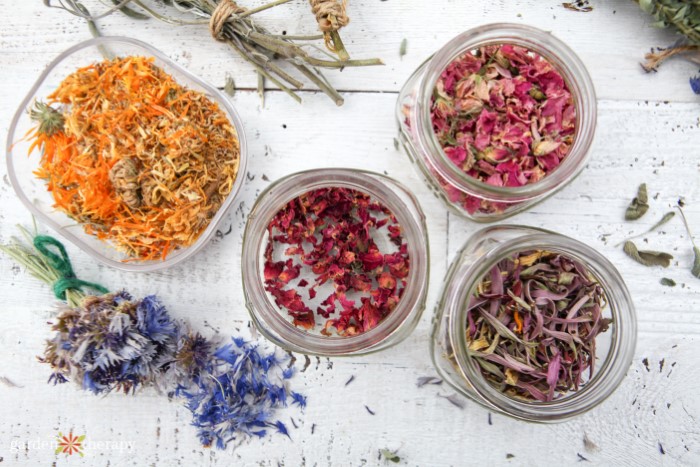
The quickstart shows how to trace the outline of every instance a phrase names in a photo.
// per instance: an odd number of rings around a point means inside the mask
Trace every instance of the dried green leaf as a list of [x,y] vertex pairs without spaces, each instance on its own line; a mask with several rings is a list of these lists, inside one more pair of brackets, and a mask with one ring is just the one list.
[[227,76],[226,79],[224,87],[224,91],[231,97],[233,97],[236,91],[235,82],[233,78],[231,76]]
[[665,224],[675,217],[675,212],[668,212],[656,223],[651,227],[645,231],[639,234],[630,237],[626,240],[631,240],[647,234],[652,232]]
[[406,38],[404,38],[401,43],[399,53],[401,58],[406,55],[407,51],[407,43],[408,43]]
[[700,279],[700,249],[695,243],[693,239],[693,235],[690,229],[689,225],[682,208],[684,205],[682,197],[680,201],[679,199],[678,208],[680,213],[687,233],[691,241],[693,248],[694,256],[694,260],[693,265],[691,269],[691,274],[695,277]]
[[694,253],[694,261],[693,266],[691,270],[691,274],[695,277],[699,279],[700,279],[700,248],[696,247],[695,245],[693,249]]
[[381,449],[380,452],[383,457],[388,461],[395,463],[399,463],[401,459],[397,454],[397,451],[393,451],[388,449]]
[[662,219],[655,224],[644,233],[649,233],[657,229],[665,224],[671,220],[675,216],[675,212],[667,212],[662,218]]
[[673,279],[667,278],[663,278],[660,280],[660,284],[666,286],[670,287],[674,287],[677,285],[675,281]]
[[639,186],[637,195],[632,201],[628,207],[625,214],[625,219],[629,221],[630,220],[636,220],[642,217],[649,209],[647,187],[645,183],[644,183]]
[[697,0],[688,1],[676,0],[636,0],[642,9],[653,16],[657,20],[651,24],[657,27],[673,27],[687,38],[691,42],[698,44],[700,43],[700,14]]
[[646,266],[658,266],[669,267],[673,256],[667,253],[648,250],[639,250],[632,241],[629,240],[625,242],[623,249],[627,255],[639,263]]

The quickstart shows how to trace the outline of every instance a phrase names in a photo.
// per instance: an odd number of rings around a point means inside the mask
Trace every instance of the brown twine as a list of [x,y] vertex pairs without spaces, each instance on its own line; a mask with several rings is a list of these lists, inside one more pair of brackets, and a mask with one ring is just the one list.
[[309,0],[314,14],[318,23],[320,29],[324,34],[326,45],[332,52],[337,50],[331,38],[331,33],[336,31],[345,26],[349,23],[349,17],[347,16],[346,9],[347,0]]
[[237,15],[246,11],[246,8],[240,7],[234,0],[221,0],[215,9],[212,13],[209,24],[209,30],[211,34],[215,39],[220,41],[224,40],[222,35],[223,29],[226,23],[232,15]]
[[656,71],[659,66],[666,60],[676,55],[700,51],[700,46],[696,45],[685,45],[661,50],[657,52],[650,52],[645,55],[646,62],[642,64],[642,66],[646,72]]

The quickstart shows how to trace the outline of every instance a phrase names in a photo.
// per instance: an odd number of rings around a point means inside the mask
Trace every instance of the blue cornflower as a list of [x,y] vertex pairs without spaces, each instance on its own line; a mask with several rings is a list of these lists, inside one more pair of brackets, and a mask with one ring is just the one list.
[[177,330],[175,324],[170,317],[166,309],[155,295],[151,295],[146,297],[138,304],[136,312],[137,320],[137,327],[141,333],[157,342],[162,343],[175,338]]
[[292,400],[292,404],[298,404],[301,408],[305,408],[307,403],[306,400],[307,400],[306,396],[304,396],[296,392],[292,392],[291,394]]
[[235,352],[231,344],[226,344],[228,345],[223,346],[216,350],[214,356],[231,364],[234,365],[239,355]]
[[691,88],[695,94],[699,94],[700,96],[700,75],[696,75],[698,76],[692,77],[689,79]]
[[287,437],[291,439],[291,438],[286,427],[282,422],[278,420],[277,422],[272,425],[276,427],[279,433],[280,433],[287,436]]
[[49,364],[55,371],[49,381],[56,383],[75,375],[75,381],[85,389],[97,393],[107,393],[115,389],[126,392],[130,392],[141,386],[159,384],[174,357],[177,327],[155,295],[136,302],[127,292],[85,297],[80,307],[62,309],[53,328],[55,334],[47,343],[42,361]]
[[205,372],[192,378],[189,387],[180,386],[176,392],[185,398],[185,405],[192,413],[193,418],[192,423],[198,429],[200,438],[207,445],[215,444],[217,448],[225,448],[227,443],[241,434],[262,437],[267,434],[266,427],[275,427],[276,431],[286,436],[290,436],[287,428],[281,421],[273,422],[271,418],[276,410],[287,405],[289,399],[303,407],[306,403],[306,398],[297,393],[290,393],[284,383],[293,375],[292,369],[282,369],[280,360],[274,353],[264,354],[259,351],[257,345],[250,344],[240,337],[232,338],[232,343],[219,347],[212,355],[212,363],[208,365]]

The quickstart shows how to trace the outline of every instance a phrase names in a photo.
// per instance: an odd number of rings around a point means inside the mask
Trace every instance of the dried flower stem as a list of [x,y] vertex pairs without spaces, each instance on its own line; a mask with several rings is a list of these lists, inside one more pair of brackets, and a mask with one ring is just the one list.
[[[321,36],[286,36],[271,33],[252,19],[253,14],[287,3],[292,0],[276,0],[255,8],[247,9],[230,0],[173,0],[166,3],[176,9],[189,12],[198,19],[186,21],[174,16],[160,13],[149,7],[144,0],[129,0],[121,2],[104,15],[92,16],[74,0],[61,0],[61,6],[56,6],[88,20],[93,20],[131,4],[143,11],[128,10],[131,17],[135,13],[175,25],[208,24],[215,39],[226,43],[254,67],[257,73],[274,84],[297,101],[302,101],[295,91],[302,88],[304,84],[274,64],[276,60],[288,61],[338,105],[342,105],[343,101],[339,94],[326,80],[317,68],[342,69],[346,67],[356,67],[384,65],[378,58],[351,60],[337,31],[348,22],[344,2],[337,5],[336,0],[312,1],[312,8],[315,3],[324,3],[318,11],[314,10],[320,29],[325,33]],[[325,38],[327,47],[338,56],[326,59],[311,55],[303,48],[313,44],[299,44],[295,41],[310,41]],[[45,5],[52,6],[50,0],[46,0]]]
[[642,68],[647,72],[657,71],[659,66],[666,60],[675,56],[691,54],[696,53],[700,53],[700,45],[683,45],[659,50],[656,52],[650,52],[645,55],[646,62],[641,64]]
[[[40,252],[34,244],[34,239],[38,236],[36,222],[34,222],[34,231],[33,233],[22,226],[17,226],[23,236],[24,240],[14,237],[11,238],[11,243],[7,244],[0,244],[0,250],[6,254],[19,264],[27,268],[30,274],[45,284],[52,286],[60,280],[63,275],[55,265],[52,265],[45,255]],[[65,297],[68,305],[74,307],[79,305],[86,295],[79,289],[69,288],[65,290]]]

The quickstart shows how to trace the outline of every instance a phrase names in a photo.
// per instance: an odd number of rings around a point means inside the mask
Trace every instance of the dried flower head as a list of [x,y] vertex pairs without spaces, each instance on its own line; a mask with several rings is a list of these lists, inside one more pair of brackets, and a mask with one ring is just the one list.
[[52,366],[53,373],[48,380],[58,384],[70,380],[95,393],[105,393],[116,390],[128,393],[142,386],[159,385],[161,375],[173,359],[177,332],[176,325],[156,297],[152,295],[136,302],[126,291],[100,296],[87,296],[80,306],[73,308],[67,307],[61,310],[52,327],[56,334],[47,343],[44,355],[39,360]]

